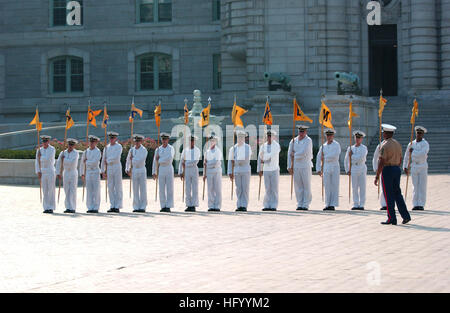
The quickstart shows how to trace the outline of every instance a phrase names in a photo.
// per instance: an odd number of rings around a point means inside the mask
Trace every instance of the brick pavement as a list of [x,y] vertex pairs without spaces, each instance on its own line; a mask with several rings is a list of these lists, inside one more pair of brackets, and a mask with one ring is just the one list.
[[[128,194],[128,181],[124,181],[124,197],[125,207],[120,215],[105,213],[108,207],[103,199],[100,215],[85,215],[85,207],[81,200],[81,187],[78,194],[78,213],[74,215],[63,215],[64,192],[54,216],[43,215],[39,202],[39,188],[0,185],[0,291],[7,292],[450,292],[449,248],[450,244],[450,219],[449,202],[446,196],[450,186],[450,175],[433,175],[429,177],[428,202],[425,212],[412,212],[412,221],[409,225],[385,226],[378,223],[386,219],[385,213],[380,211],[372,176],[368,177],[368,197],[365,212],[352,212],[348,203],[348,177],[341,176],[340,205],[335,212],[322,212],[320,177],[313,175],[313,199],[311,210],[307,212],[295,212],[295,200],[290,200],[290,176],[280,177],[281,200],[279,212],[261,212],[262,201],[257,202],[258,176],[252,176],[249,213],[234,213],[234,203],[230,199],[230,181],[225,177],[223,184],[223,213],[206,213],[206,202],[202,202],[198,213],[185,213],[181,198],[181,182],[177,178],[175,186],[176,209],[171,214],[161,213],[154,201],[154,182],[149,180],[149,213],[133,215]],[[411,191],[407,203],[411,208]],[[402,177],[402,189],[406,181]]]

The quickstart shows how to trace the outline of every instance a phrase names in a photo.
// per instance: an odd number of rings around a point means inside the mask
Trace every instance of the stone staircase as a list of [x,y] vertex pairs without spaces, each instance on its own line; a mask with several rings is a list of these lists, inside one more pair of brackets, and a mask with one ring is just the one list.
[[[429,132],[424,136],[430,145],[430,151],[428,157],[429,173],[450,173],[450,139],[450,105],[432,100],[418,99],[419,105],[419,114],[416,120],[416,125],[424,126]],[[398,127],[394,138],[400,142],[404,153],[410,140],[411,132],[411,126],[410,121],[412,105],[412,100],[408,100],[404,97],[388,97],[388,102],[383,113],[383,123],[391,124]],[[372,160],[375,149],[379,142],[378,139],[379,133],[371,139],[368,145],[367,167],[369,173],[373,173],[372,168]],[[414,133],[413,138],[416,138]]]

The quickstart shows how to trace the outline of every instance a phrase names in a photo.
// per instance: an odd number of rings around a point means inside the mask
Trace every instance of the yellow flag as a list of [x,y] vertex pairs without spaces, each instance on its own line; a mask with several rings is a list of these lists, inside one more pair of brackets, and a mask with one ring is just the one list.
[[102,110],[91,111],[93,110],[89,107],[88,110],[88,124],[90,124],[94,126],[95,128],[96,126],[97,128],[96,121],[95,117],[99,115],[102,111]]
[[319,123],[328,128],[334,128],[331,122],[332,122],[332,117],[330,109],[326,106],[324,102],[322,100],[321,110],[319,118]]
[[154,111],[155,117],[155,121],[156,125],[159,129],[160,125],[161,115],[161,104],[157,105]]
[[269,101],[267,100],[262,122],[266,125],[272,125],[273,122],[271,110],[269,105]]
[[37,131],[41,131],[42,129],[42,122],[39,122],[39,114],[38,109],[36,106],[36,111],[35,115],[33,119],[29,124],[30,125],[36,125],[36,129]]
[[313,123],[312,119],[311,119],[303,113],[303,112],[300,108],[299,103],[298,105],[297,101],[295,97],[293,101],[294,106],[293,111],[293,120],[296,121],[307,121],[311,123]]
[[412,111],[411,120],[411,124],[415,124],[415,119],[418,115],[418,103],[416,99],[414,101],[414,105]]
[[134,102],[134,100],[131,107],[130,123],[134,119],[137,114],[142,118],[143,111],[142,110],[135,107]]
[[349,114],[348,125],[351,131],[352,125],[353,116],[354,117],[359,117],[359,115],[355,113],[352,109],[352,102],[350,102],[349,109]]
[[189,111],[187,107],[187,104],[185,104],[184,109],[184,124],[187,125],[189,124]]
[[248,111],[244,109],[236,104],[236,101],[235,101],[233,106],[232,113],[232,121],[235,127],[238,126],[239,126],[243,127],[243,123],[240,117]]
[[209,125],[210,112],[211,104],[209,104],[208,107],[204,108],[200,114],[201,118],[199,121],[199,126],[202,127]]
[[74,124],[74,122],[72,118],[71,119],[70,110],[69,108],[66,112],[66,130],[70,129]]
[[379,105],[379,112],[378,112],[380,119],[382,116],[382,114],[385,106],[387,102],[387,99],[383,98],[380,94]]
[[102,128],[107,128],[107,124],[109,119],[109,114],[108,116],[106,106],[105,104],[104,110],[104,114],[102,124]]

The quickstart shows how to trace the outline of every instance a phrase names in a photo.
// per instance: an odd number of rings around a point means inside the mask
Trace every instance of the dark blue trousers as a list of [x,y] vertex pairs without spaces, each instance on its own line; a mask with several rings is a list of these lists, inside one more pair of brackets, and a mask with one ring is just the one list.
[[384,194],[386,201],[387,207],[388,221],[392,221],[396,222],[395,204],[396,204],[399,212],[403,219],[410,218],[404,199],[401,192],[400,185],[401,170],[399,166],[385,166],[382,171],[382,185]]

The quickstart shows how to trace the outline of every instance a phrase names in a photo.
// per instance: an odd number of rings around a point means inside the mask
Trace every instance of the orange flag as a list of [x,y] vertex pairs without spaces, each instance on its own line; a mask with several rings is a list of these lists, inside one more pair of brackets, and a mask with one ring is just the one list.
[[33,119],[29,124],[30,125],[36,125],[36,129],[37,131],[41,131],[42,129],[42,122],[39,122],[39,114],[38,109],[36,106],[36,111],[35,115]]
[[266,105],[264,113],[262,122],[266,125],[272,125],[273,121],[271,110],[270,108],[268,98],[266,101]]
[[154,111],[155,117],[156,126],[159,128],[160,127],[161,115],[161,104],[160,104],[158,105],[157,105]]
[[202,127],[209,125],[210,112],[211,104],[209,103],[207,107],[202,110],[201,115],[200,113],[201,118],[199,121],[199,126]]
[[352,127],[352,123],[353,117],[359,117],[359,115],[355,113],[352,109],[352,102],[350,102],[349,109],[349,114],[348,125],[351,131]]
[[294,98],[293,102],[294,106],[293,113],[293,120],[296,121],[307,121],[311,123],[313,123],[312,119],[305,115],[302,110],[301,110],[299,105],[297,102],[296,98]]
[[412,111],[411,120],[411,124],[415,124],[415,119],[418,115],[418,103],[416,99],[414,101],[414,105]]
[[185,103],[184,110],[184,124],[187,125],[189,124],[189,111],[187,107],[187,103]]
[[70,129],[74,124],[74,122],[72,118],[71,119],[70,110],[69,108],[66,112],[66,130]]
[[94,126],[95,127],[97,127],[96,122],[96,121],[95,117],[99,115],[102,111],[102,110],[91,111],[93,110],[89,107],[88,110],[88,123]]
[[248,111],[244,109],[236,104],[236,100],[235,99],[232,111],[232,121],[234,125],[235,126],[239,126],[243,127],[243,123],[240,117]]
[[322,100],[321,110],[319,118],[319,123],[329,128],[334,128],[331,122],[332,122],[332,117],[330,109],[326,106],[324,102]]
[[385,106],[387,102],[387,99],[383,98],[380,94],[379,105],[379,112],[378,112],[380,119],[382,116],[382,114]]

